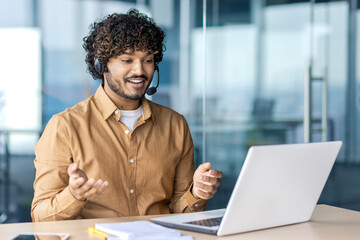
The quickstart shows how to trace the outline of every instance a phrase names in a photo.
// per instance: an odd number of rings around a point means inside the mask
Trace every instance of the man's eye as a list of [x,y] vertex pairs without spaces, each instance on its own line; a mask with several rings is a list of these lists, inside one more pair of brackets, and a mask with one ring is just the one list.
[[151,59],[147,59],[149,60],[144,60],[145,63],[152,63],[154,61]]
[[122,59],[121,61],[125,63],[130,63],[132,61],[127,59]]

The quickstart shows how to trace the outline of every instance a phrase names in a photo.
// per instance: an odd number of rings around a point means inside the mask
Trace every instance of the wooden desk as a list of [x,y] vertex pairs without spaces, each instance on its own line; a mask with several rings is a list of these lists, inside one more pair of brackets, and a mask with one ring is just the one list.
[[[218,239],[232,240],[235,239],[245,240],[254,239],[274,239],[278,240],[285,239],[304,239],[308,240],[313,239],[324,239],[328,240],[335,239],[360,239],[360,212],[324,205],[317,205],[310,222],[296,224],[264,230],[245,233],[222,237],[186,231],[182,231],[182,235],[192,235],[195,240],[207,239],[205,240]],[[89,235],[87,230],[89,226],[99,222],[120,222],[140,220],[148,220],[151,216],[144,216],[140,217],[132,217],[118,218],[75,220],[52,222],[28,223],[22,223],[6,224],[0,225],[0,239],[9,239],[9,237],[21,232],[66,232],[71,234],[70,239],[86,239],[97,240],[102,239],[92,235]]]

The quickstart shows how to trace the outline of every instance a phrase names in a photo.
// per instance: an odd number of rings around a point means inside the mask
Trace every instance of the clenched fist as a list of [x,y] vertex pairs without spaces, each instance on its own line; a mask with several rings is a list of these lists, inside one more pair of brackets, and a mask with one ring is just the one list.
[[217,189],[220,185],[220,180],[218,179],[221,179],[223,175],[221,171],[213,170],[214,169],[209,170],[211,166],[211,162],[207,162],[200,165],[195,172],[193,178],[193,186],[192,193],[194,197],[203,199],[207,200],[212,198],[215,194],[217,190]]

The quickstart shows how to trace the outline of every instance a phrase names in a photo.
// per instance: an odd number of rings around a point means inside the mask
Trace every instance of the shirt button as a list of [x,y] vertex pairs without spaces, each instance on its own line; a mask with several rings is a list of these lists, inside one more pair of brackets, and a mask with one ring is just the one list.
[[197,202],[195,205],[194,203],[194,207],[198,207],[198,206]]
[[125,134],[129,134],[130,131],[129,130],[125,130]]
[[134,190],[132,189],[130,189],[130,193],[133,194],[134,192]]
[[134,159],[130,159],[130,163],[134,163]]
[[118,110],[115,110],[115,114],[118,114],[119,113]]

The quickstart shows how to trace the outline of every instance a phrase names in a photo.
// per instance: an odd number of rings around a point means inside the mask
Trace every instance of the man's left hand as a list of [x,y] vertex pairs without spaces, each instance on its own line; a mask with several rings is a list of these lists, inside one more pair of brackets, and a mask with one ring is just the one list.
[[217,190],[217,189],[220,185],[220,180],[218,179],[221,179],[223,175],[221,171],[213,170],[214,169],[209,170],[211,166],[211,162],[207,162],[200,165],[195,172],[193,178],[193,184],[192,193],[194,197],[203,199],[207,200],[212,198],[215,194]]

